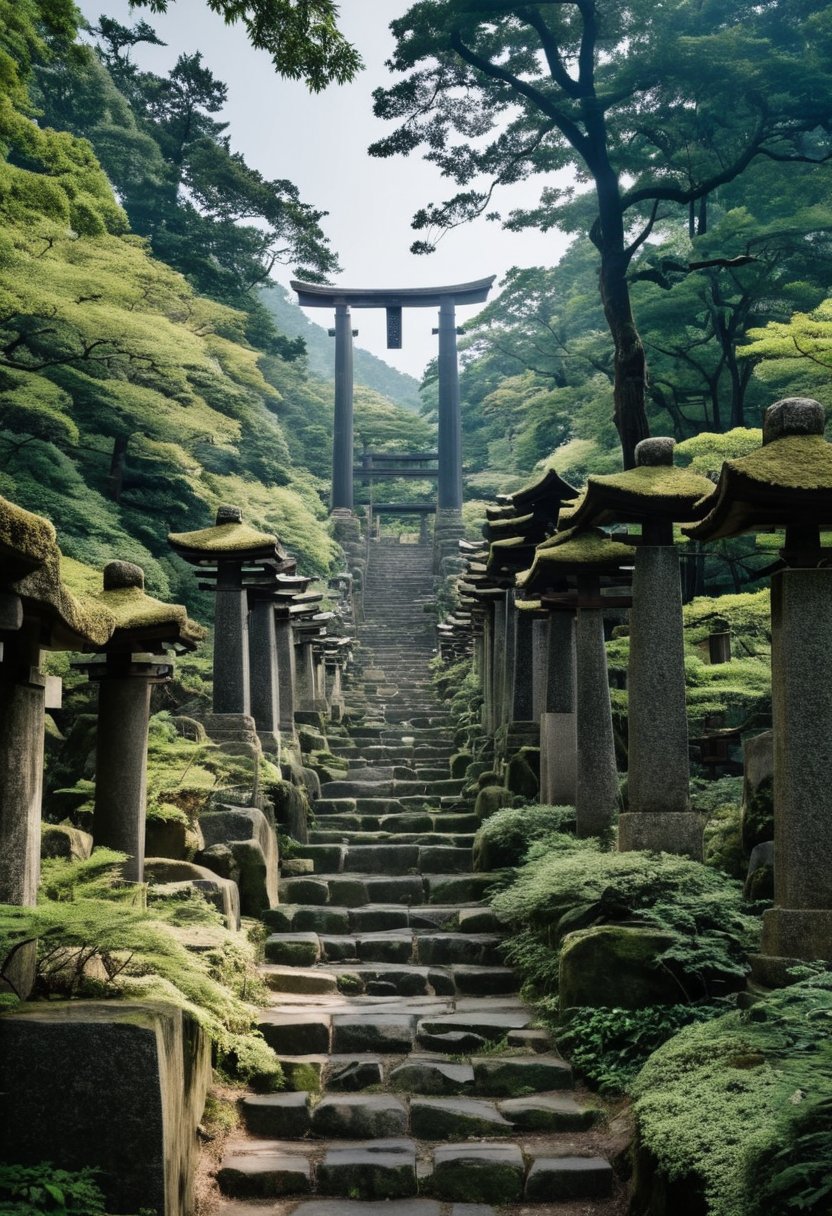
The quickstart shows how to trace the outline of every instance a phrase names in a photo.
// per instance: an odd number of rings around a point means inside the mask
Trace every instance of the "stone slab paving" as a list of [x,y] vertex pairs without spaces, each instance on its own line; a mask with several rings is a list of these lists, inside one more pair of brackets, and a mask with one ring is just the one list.
[[472,847],[477,821],[463,780],[450,780],[448,762],[455,749],[445,710],[435,701],[426,666],[435,645],[429,618],[421,611],[433,592],[429,551],[413,546],[381,546],[372,552],[366,592],[367,620],[361,627],[363,679],[346,686],[351,734],[333,734],[329,747],[350,765],[343,777],[324,785],[310,842],[295,851],[315,868],[312,873],[281,879],[279,906],[264,914],[268,931],[262,975],[273,997],[259,1019],[260,1030],[281,1058],[288,1090],[276,1095],[248,1094],[241,1102],[241,1127],[227,1146],[217,1174],[227,1216],[474,1216],[612,1213],[608,1202],[615,1185],[595,1107],[576,1098],[570,1069],[517,994],[517,976],[502,962],[502,929],[484,900],[500,874],[472,873]]

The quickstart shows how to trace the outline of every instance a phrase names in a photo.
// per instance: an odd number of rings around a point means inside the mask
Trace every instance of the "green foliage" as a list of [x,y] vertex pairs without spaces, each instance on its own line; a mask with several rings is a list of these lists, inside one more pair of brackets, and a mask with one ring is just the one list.
[[58,1169],[48,1162],[25,1166],[0,1162],[0,1210],[5,1216],[98,1216],[106,1211],[104,1196],[96,1181],[96,1170],[88,1168],[72,1171]]
[[747,972],[747,954],[759,938],[759,920],[743,907],[741,887],[716,870],[688,859],[667,854],[602,852],[598,842],[553,832],[530,845],[526,860],[506,886],[492,897],[491,903],[501,920],[512,928],[505,950],[507,959],[519,967],[531,991],[544,998],[556,996],[559,949],[564,936],[573,929],[592,924],[623,922],[653,927],[669,934],[672,942],[657,959],[657,965],[672,972],[690,1001],[700,1000],[714,982],[740,981]]
[[766,1216],[808,1211],[820,1216],[828,1210],[829,1178],[829,1095],[832,1084],[832,973],[820,971],[744,1010],[728,1013],[706,1024],[686,1028],[652,1055],[633,1084],[640,1141],[655,1159],[660,1172],[666,1179],[701,1183],[708,1210],[714,1216]]
[[284,1088],[285,1080],[281,1066],[275,1052],[257,1032],[244,1035],[235,1035],[230,1038],[219,1054],[218,1065],[220,1072],[226,1079],[243,1084],[259,1092],[275,1092]]
[[685,1026],[707,1020],[725,1012],[725,1003],[698,1003],[690,1004],[649,1006],[643,1009],[595,1008],[582,1007],[570,1009],[565,1021],[556,1027],[557,1043],[575,1069],[594,1088],[605,1094],[625,1093],[638,1072],[652,1053]]
[[524,859],[530,846],[536,841],[547,838],[553,833],[563,833],[566,824],[574,821],[574,808],[539,805],[519,808],[504,808],[491,816],[479,827],[475,840],[475,847],[485,845],[492,856],[499,856],[503,865],[519,865]]

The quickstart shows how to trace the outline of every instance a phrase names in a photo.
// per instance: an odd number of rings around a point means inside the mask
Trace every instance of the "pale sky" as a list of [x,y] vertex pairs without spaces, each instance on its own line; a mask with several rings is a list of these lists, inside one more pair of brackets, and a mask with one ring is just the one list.
[[[162,72],[172,66],[179,53],[202,50],[205,64],[229,86],[229,102],[221,119],[228,122],[232,146],[267,178],[289,178],[299,187],[302,200],[330,213],[322,223],[344,268],[334,281],[346,286],[379,287],[460,283],[497,273],[498,280],[514,265],[554,264],[567,244],[558,233],[505,233],[498,224],[482,219],[448,234],[431,257],[411,255],[408,247],[418,235],[409,224],[416,208],[451,195],[456,189],[417,153],[381,160],[367,156],[367,145],[394,127],[372,116],[372,90],[396,80],[383,65],[394,45],[387,24],[408,9],[411,0],[342,0],[340,25],[347,37],[358,46],[366,66],[355,82],[346,86],[334,86],[315,96],[302,85],[277,78],[267,54],[251,49],[241,26],[229,28],[199,0],[174,0],[165,15],[152,15],[147,8],[130,12],[127,0],[79,0],[79,8],[93,22],[103,12],[129,25],[140,17],[150,22],[168,47],[143,47],[137,61],[147,69]],[[435,352],[434,310],[415,309],[405,312],[403,350],[387,351],[383,313],[364,309],[354,315],[359,344],[417,378]],[[540,179],[495,196],[494,206],[505,212],[513,205],[534,205],[539,193]],[[329,326],[333,321],[325,310],[309,310],[310,319]],[[274,276],[288,286],[290,268],[279,267]],[[477,310],[459,309],[460,323]]]

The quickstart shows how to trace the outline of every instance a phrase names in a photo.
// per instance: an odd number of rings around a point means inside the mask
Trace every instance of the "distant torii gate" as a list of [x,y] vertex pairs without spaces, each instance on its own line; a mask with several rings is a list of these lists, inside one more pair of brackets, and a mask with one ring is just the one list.
[[385,308],[387,313],[387,345],[390,350],[402,347],[402,309],[412,307],[439,307],[438,366],[439,373],[437,522],[460,512],[462,500],[461,428],[455,307],[485,302],[496,275],[470,283],[443,287],[398,289],[366,289],[334,287],[293,280],[291,284],[302,307],[329,307],[335,309],[335,370],[335,409],[333,445],[332,510],[352,511],[354,503],[353,488],[353,336],[351,308]]

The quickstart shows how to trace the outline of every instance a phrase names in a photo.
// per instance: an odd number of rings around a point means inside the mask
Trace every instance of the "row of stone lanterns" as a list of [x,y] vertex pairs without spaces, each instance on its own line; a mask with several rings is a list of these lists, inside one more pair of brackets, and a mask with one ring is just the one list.
[[[0,903],[34,906],[39,878],[45,710],[60,707],[59,682],[43,673],[42,652],[60,650],[85,652],[90,656],[78,665],[99,688],[93,842],[125,853],[124,879],[143,881],[150,695],[153,685],[171,680],[176,654],[193,648],[205,634],[181,605],[166,604],[146,594],[141,567],[117,560],[105,566],[101,590],[76,597],[61,580],[61,555],[53,526],[46,520],[0,498]],[[279,754],[281,737],[295,738],[295,712],[331,708],[337,716],[344,712],[340,673],[350,657],[350,638],[327,636],[326,626],[334,614],[320,611],[322,594],[308,591],[310,579],[296,575],[296,562],[285,553],[275,537],[245,526],[238,508],[221,507],[214,527],[169,538],[174,549],[198,568],[201,585],[215,591],[213,714],[208,719],[209,734],[227,746],[251,748],[256,759],[262,748]],[[19,992],[26,988],[32,961],[21,954],[16,961],[18,977],[5,976]]]
[[832,552],[821,547],[820,528],[832,526],[832,447],[823,439],[824,413],[818,402],[789,398],[766,411],[762,449],[724,465],[718,484],[673,464],[673,439],[646,440],[636,450],[636,468],[617,475],[590,477],[576,506],[555,473],[488,509],[487,546],[461,545],[466,570],[458,582],[462,612],[452,618],[444,643],[462,653],[467,629],[484,693],[483,727],[507,753],[526,714],[540,728],[542,800],[575,805],[579,835],[606,833],[617,809],[619,789],[604,638],[604,615],[629,607],[627,810],[618,819],[619,850],[647,849],[701,857],[703,823],[691,809],[679,547],[674,542],[674,524],[695,540],[709,542],[756,530],[786,529],[779,569],[772,575],[772,656],[776,907],[764,917],[763,953],[755,960],[756,975],[765,982],[780,983],[793,959],[832,958],[832,885],[827,860],[832,842],[832,818],[827,811],[832,784],[832,660],[827,658],[832,632]]

